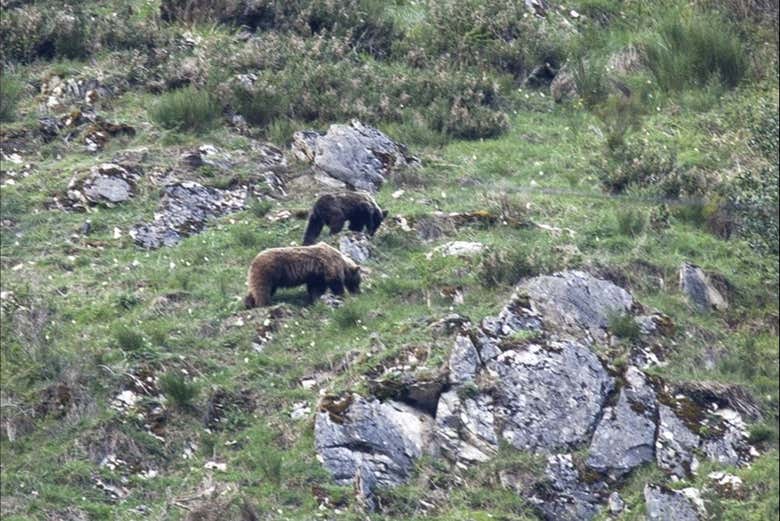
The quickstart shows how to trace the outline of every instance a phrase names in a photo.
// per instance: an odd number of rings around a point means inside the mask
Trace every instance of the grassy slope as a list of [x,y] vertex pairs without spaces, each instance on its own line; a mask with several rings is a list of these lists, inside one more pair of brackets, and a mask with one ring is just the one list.
[[[149,146],[152,164],[167,165],[177,158],[143,110],[149,96],[127,93],[104,115],[144,129],[134,138],[115,140],[96,158],[68,148],[50,146],[39,151],[33,175],[2,191],[3,199],[19,206],[17,227],[2,232],[2,287],[28,308],[50,306],[52,314],[38,327],[3,332],[2,373],[4,403],[37,404],[41,391],[62,378],[77,383],[85,406],[62,419],[39,419],[35,431],[12,442],[2,437],[2,499],[4,519],[37,519],[49,512],[75,507],[98,519],[137,519],[142,505],[151,519],[178,519],[187,512],[174,503],[213,482],[231,498],[246,497],[267,515],[309,520],[318,512],[312,486],[323,487],[335,503],[344,500],[342,519],[363,518],[349,506],[350,489],[333,487],[314,454],[311,416],[293,422],[288,415],[297,402],[316,403],[320,386],[328,390],[362,389],[365,373],[411,345],[431,349],[426,365],[436,367],[445,359],[451,341],[434,338],[423,324],[450,311],[453,304],[434,289],[459,285],[465,288],[465,303],[454,309],[476,320],[499,309],[511,291],[509,282],[487,290],[480,282],[477,262],[425,258],[435,244],[422,244],[398,227],[385,226],[375,239],[380,254],[367,265],[372,270],[363,292],[337,311],[320,304],[300,310],[300,291],[281,293],[295,311],[261,354],[251,348],[256,323],[228,329],[224,323],[240,310],[246,267],[258,249],[297,242],[302,232],[302,221],[271,222],[245,211],[222,219],[175,248],[140,252],[128,237],[113,239],[114,226],[123,230],[152,214],[157,195],[151,191],[126,204],[89,215],[95,229],[88,239],[72,238],[86,215],[44,209],[45,196],[63,191],[73,173],[128,147]],[[590,160],[604,147],[591,117],[571,106],[557,106],[539,92],[521,93],[510,132],[496,140],[454,142],[439,149],[418,150],[426,161],[423,188],[408,187],[398,200],[389,195],[400,187],[389,184],[378,197],[393,214],[413,215],[431,212],[496,208],[499,189],[508,193],[509,204],[528,220],[574,231],[557,235],[536,227],[464,227],[448,240],[479,240],[495,250],[524,255],[533,271],[602,266],[626,274],[639,300],[672,316],[679,329],[669,365],[657,371],[671,378],[744,383],[756,392],[768,413],[770,451],[749,470],[731,470],[746,479],[747,500],[719,500],[710,492],[710,507],[725,519],[765,519],[778,502],[776,434],[778,337],[769,331],[777,316],[776,289],[765,285],[769,262],[740,241],[720,241],[673,210],[670,228],[629,237],[620,232],[616,218],[629,207],[648,213],[658,205],[637,195],[607,199],[589,171]],[[496,469],[501,466],[531,471],[539,462],[525,455],[509,454],[469,471],[447,500],[422,485],[426,478],[445,485],[451,476],[435,462],[422,461],[419,481],[386,494],[388,518],[403,519],[420,515],[419,498],[440,504],[433,517],[444,519],[535,519],[517,496],[496,486]],[[746,139],[714,124],[755,98],[778,95],[744,87],[703,111],[665,109],[646,121],[644,131],[656,140],[673,142],[692,162],[727,159]],[[157,373],[187,371],[198,388],[193,408],[173,408],[163,443],[107,405],[128,380],[123,374],[151,365]],[[740,291],[731,309],[723,316],[693,315],[676,289],[676,270],[683,259],[721,273]],[[115,503],[93,485],[95,477],[121,484],[123,471],[112,471],[89,459],[90,448],[116,429],[161,473],[150,480],[129,474],[129,498]],[[201,419],[210,392],[217,387],[251,392],[259,405],[253,414],[237,412],[230,417],[234,427],[223,432],[206,432]],[[232,151],[243,147],[244,140],[218,128],[206,136],[177,137],[180,146],[210,142]],[[632,511],[625,519],[640,519],[642,485],[651,470],[645,469],[626,485],[625,498]],[[332,369],[352,350],[371,352],[374,332],[385,347],[336,374]],[[665,282],[663,289],[633,267],[638,260],[652,263]],[[166,293],[179,296],[165,313],[154,312],[153,301]],[[322,384],[308,391],[301,386],[301,378],[320,375]],[[209,460],[225,461],[227,472],[204,470]],[[703,362],[708,349],[719,353],[713,368]],[[295,200],[272,208],[303,208],[308,201]],[[126,340],[126,328],[141,334],[142,341]],[[698,486],[716,465],[707,465]],[[463,180],[477,181],[476,186],[460,187]]]

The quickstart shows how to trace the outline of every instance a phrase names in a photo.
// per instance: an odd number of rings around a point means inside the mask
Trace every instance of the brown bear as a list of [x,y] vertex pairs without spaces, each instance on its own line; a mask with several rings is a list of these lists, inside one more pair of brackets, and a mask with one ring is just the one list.
[[255,257],[248,271],[248,285],[249,293],[245,299],[245,307],[250,308],[270,305],[272,296],[278,287],[291,287],[306,284],[308,293],[307,303],[312,303],[329,289],[336,295],[343,295],[345,287],[350,293],[359,293],[361,279],[358,265],[327,244],[321,242],[312,246],[270,248],[263,251]]
[[349,221],[349,230],[360,231],[366,230],[372,237],[388,214],[387,210],[383,211],[369,194],[362,192],[340,192],[342,193],[326,194],[318,198],[311,211],[303,240],[303,245],[309,245],[314,243],[326,223],[329,227],[331,234],[340,233],[346,221]]

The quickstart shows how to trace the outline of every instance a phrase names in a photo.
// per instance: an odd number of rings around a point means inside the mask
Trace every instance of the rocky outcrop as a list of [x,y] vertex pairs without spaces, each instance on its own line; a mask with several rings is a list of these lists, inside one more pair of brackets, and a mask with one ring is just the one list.
[[686,295],[689,301],[694,308],[701,312],[718,311],[722,311],[728,308],[727,301],[712,284],[707,276],[699,267],[689,263],[683,263],[680,268],[679,275],[679,283],[681,291]]
[[[531,278],[518,285],[512,298],[496,316],[486,317],[477,326],[461,319],[444,374],[401,371],[374,381],[369,386],[377,397],[393,400],[383,403],[358,397],[356,412],[336,417],[320,412],[315,433],[319,453],[334,445],[326,427],[350,433],[325,464],[338,481],[359,479],[370,498],[372,487],[404,481],[410,460],[425,452],[441,455],[458,470],[495,457],[502,441],[520,451],[547,455],[548,462],[544,477],[521,487],[510,478],[506,481],[534,505],[545,520],[592,520],[609,503],[610,512],[624,507],[612,493],[634,469],[654,462],[673,478],[689,477],[702,457],[729,464],[746,464],[752,453],[740,415],[716,387],[693,386],[688,392],[679,384],[672,386],[657,377],[649,377],[637,364],[622,368],[611,366],[597,354],[597,347],[610,340],[606,330],[612,313],[636,315],[641,308],[625,290],[578,270]],[[682,498],[649,487],[646,496],[660,519]],[[425,436],[410,435],[423,444],[408,450],[408,436],[397,420],[400,411],[424,425]],[[389,455],[374,448],[377,436],[396,436],[381,445],[401,454],[401,461],[388,462],[381,468],[365,453]],[[666,327],[645,327],[633,344],[641,345],[645,336],[663,335]],[[586,454],[573,457],[571,451],[587,446]],[[374,428],[368,435],[362,430],[367,422]],[[643,315],[654,324],[657,315]]]
[[689,488],[678,491],[661,486],[653,485],[645,485],[644,492],[646,516],[647,521],[701,521],[704,517],[703,504],[698,490],[694,488]]
[[634,304],[632,296],[623,289],[607,281],[596,278],[589,274],[579,271],[566,271],[550,276],[538,276],[520,284],[517,291],[528,296],[537,310],[542,315],[547,326],[566,331],[572,334],[592,339],[603,339],[612,314],[627,314]]
[[195,182],[179,182],[167,185],[154,219],[150,222],[135,224],[130,233],[137,245],[147,249],[154,249],[164,246],[173,246],[186,237],[199,232],[203,229],[208,219],[243,209],[246,197],[246,188],[240,188],[233,190],[219,190],[205,187]]
[[585,483],[576,467],[570,454],[559,454],[548,457],[544,480],[537,485],[537,493],[530,498],[545,519],[552,521],[583,521],[592,519],[598,514],[600,499],[597,489],[603,489],[602,485],[591,486]]
[[405,146],[395,142],[377,129],[365,125],[354,119],[349,125],[337,124],[331,125],[327,132],[323,134],[311,131],[296,132],[293,136],[292,153],[299,160],[312,163],[315,169],[356,189],[374,192],[383,184],[388,174],[395,169],[419,166],[420,160],[409,154]]
[[494,392],[496,396],[497,408],[496,413],[502,424],[501,437],[519,450],[549,452],[568,448],[588,440],[613,384],[612,379],[594,354],[585,346],[575,342],[551,342],[546,345],[532,344],[507,350],[486,364],[488,370],[497,376]]
[[339,236],[339,250],[350,258],[356,263],[361,264],[367,261],[372,256],[372,248],[367,236],[360,232],[353,232]]
[[422,456],[429,443],[432,421],[431,417],[403,403],[392,401],[381,403],[375,399],[370,401],[356,396],[345,405],[337,402],[338,406],[322,404],[315,421],[316,448],[323,463],[338,484],[357,484],[360,492],[369,505],[373,504],[373,490],[378,486],[391,486],[400,484],[410,476],[415,460]]
[[110,206],[127,201],[134,193],[135,185],[140,177],[138,173],[132,172],[122,166],[112,163],[105,163],[92,167],[88,175],[81,178],[73,178],[68,185],[67,198],[70,205],[77,208],[85,208],[94,204],[99,204]]

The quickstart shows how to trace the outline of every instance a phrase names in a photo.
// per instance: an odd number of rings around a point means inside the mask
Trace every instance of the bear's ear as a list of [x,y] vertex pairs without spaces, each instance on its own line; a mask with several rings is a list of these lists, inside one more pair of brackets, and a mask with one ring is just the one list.
[[382,213],[382,217],[385,218],[388,216],[389,212],[388,210],[383,210]]

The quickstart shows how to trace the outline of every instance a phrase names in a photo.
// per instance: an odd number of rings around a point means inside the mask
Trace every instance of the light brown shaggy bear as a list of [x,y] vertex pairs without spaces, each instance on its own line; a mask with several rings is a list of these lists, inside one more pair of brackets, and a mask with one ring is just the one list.
[[291,287],[306,284],[308,295],[307,302],[312,303],[329,289],[336,295],[343,295],[345,287],[350,293],[360,293],[360,268],[352,261],[344,256],[337,250],[323,242],[310,246],[272,248],[263,251],[255,257],[248,271],[248,285],[249,293],[245,299],[245,307],[250,308],[270,305],[272,296],[278,287]]

